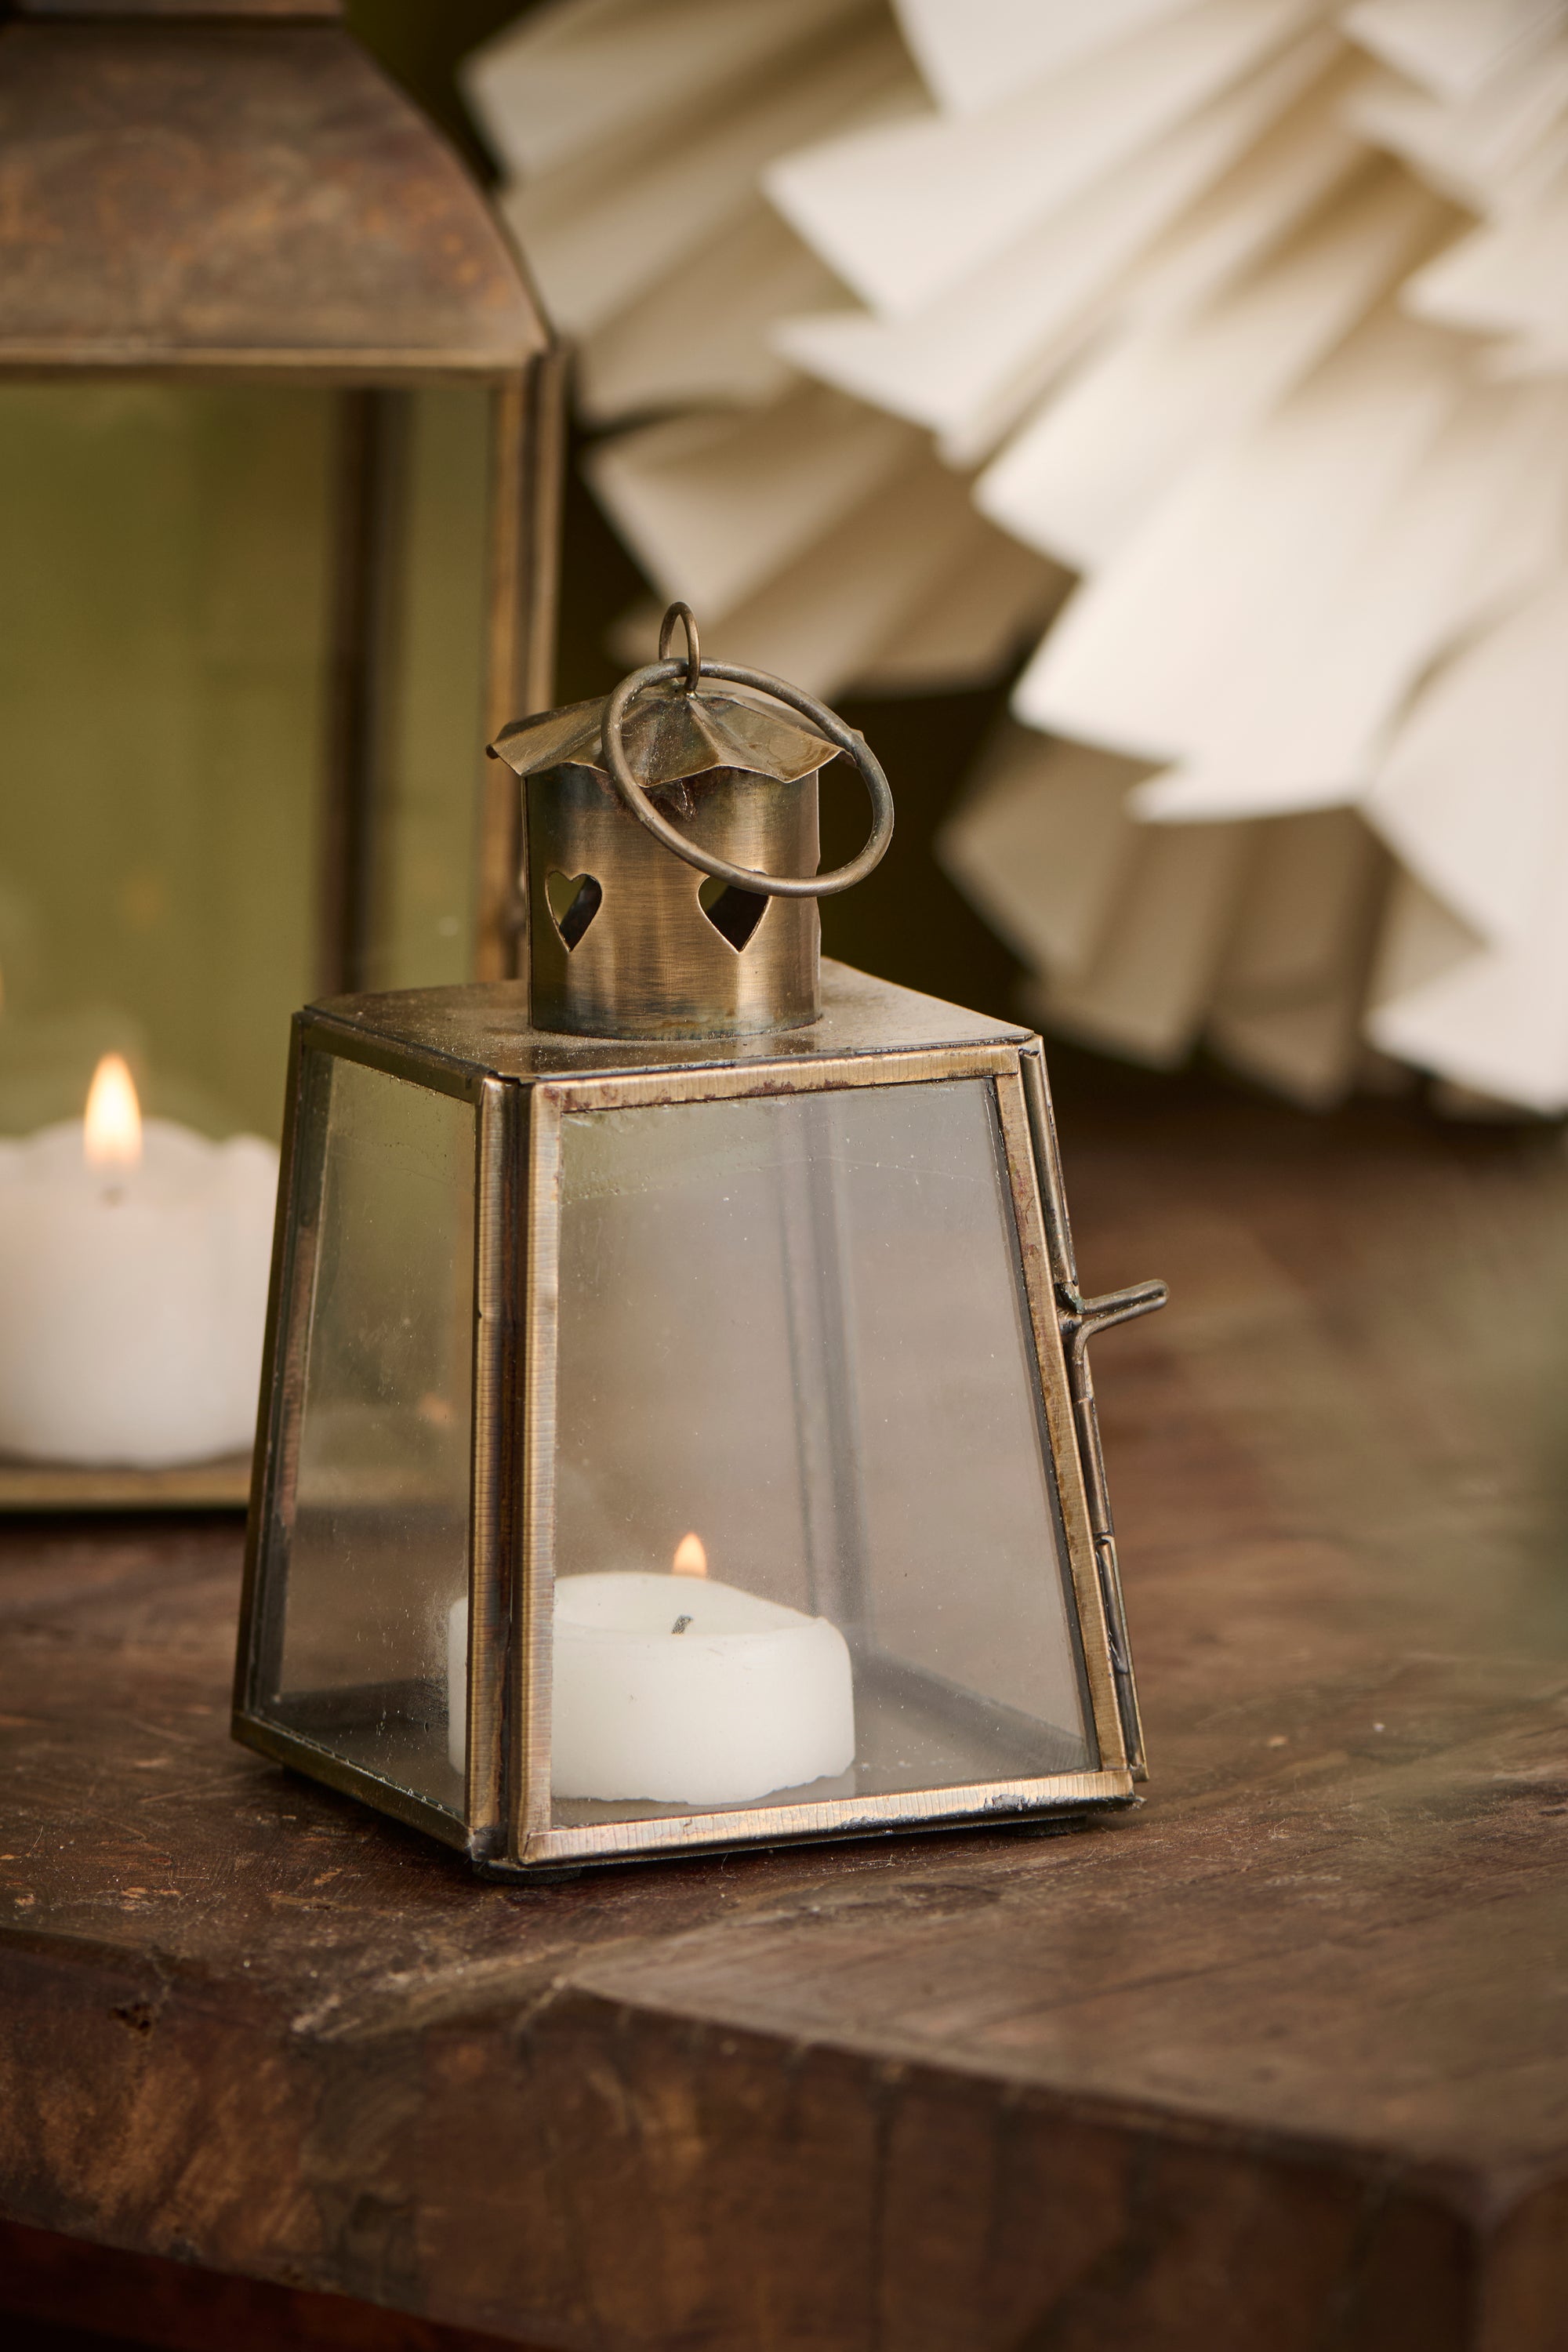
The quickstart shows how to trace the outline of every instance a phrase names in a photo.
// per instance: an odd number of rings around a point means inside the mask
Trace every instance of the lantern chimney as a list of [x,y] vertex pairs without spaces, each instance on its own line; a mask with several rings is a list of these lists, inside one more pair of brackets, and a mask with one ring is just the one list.
[[[760,672],[701,660],[696,624],[687,605],[673,604],[664,618],[658,660],[628,677],[612,696],[522,720],[504,730],[490,750],[521,778],[526,802],[533,1024],[542,1030],[609,1036],[720,1037],[800,1027],[820,1013],[819,898],[852,887],[878,864],[892,834],[892,801],[884,773],[860,736],[803,691]],[[841,751],[858,766],[872,798],[875,824],[867,847],[844,867],[818,874],[818,771]],[[685,629],[685,656],[667,658],[677,626]]]

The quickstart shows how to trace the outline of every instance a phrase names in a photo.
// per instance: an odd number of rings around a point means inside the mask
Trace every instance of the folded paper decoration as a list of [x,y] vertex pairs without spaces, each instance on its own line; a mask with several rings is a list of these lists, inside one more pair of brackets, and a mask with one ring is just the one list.
[[[1559,0],[556,0],[476,54],[468,95],[511,175],[507,198],[554,313],[580,340],[582,409],[605,432],[589,462],[598,493],[658,587],[700,601],[721,656],[729,639],[820,691],[945,687],[996,676],[1029,646],[1008,724],[943,835],[944,860],[1035,974],[1028,1010],[1058,1029],[1158,1064],[1203,1044],[1304,1102],[1331,1102],[1384,1056],[1436,1073],[1458,1091],[1550,1114],[1568,1108],[1568,5]],[[623,650],[641,654],[650,614],[622,625]]]

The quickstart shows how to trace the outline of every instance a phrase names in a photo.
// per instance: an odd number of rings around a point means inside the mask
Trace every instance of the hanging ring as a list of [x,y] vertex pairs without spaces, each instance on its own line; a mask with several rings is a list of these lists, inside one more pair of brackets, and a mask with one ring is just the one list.
[[702,667],[700,660],[699,634],[692,610],[683,602],[675,602],[667,609],[661,624],[658,641],[658,660],[663,663],[668,654],[670,642],[678,622],[683,626],[687,642],[686,690],[689,695],[697,692]]
[[[662,845],[696,870],[754,896],[817,899],[849,889],[872,872],[889,847],[894,826],[893,798],[884,771],[862,737],[820,702],[781,678],[737,666],[700,660],[696,627],[686,605],[675,604],[667,613],[660,635],[660,659],[626,677],[608,699],[603,718],[603,754],[611,781],[626,810]],[[690,693],[700,676],[744,686],[786,704],[808,720],[855,763],[867,788],[872,809],[872,830],[858,856],[827,873],[800,877],[776,877],[737,866],[692,843],[660,814],[630,769],[621,733],[631,702],[646,688],[684,677]],[[663,658],[677,619],[685,622],[689,649],[686,660]]]

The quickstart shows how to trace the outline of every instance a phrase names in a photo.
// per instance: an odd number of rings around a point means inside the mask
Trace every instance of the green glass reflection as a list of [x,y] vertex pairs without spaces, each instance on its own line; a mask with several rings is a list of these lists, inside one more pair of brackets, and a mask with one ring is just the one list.
[[95,1058],[110,1045],[129,1052],[142,1072],[149,1107],[211,1131],[277,1129],[289,1010],[312,979],[316,793],[322,721],[331,406],[321,393],[46,384],[0,393],[0,508],[7,520],[0,583],[0,961],[7,992],[0,1052],[0,1126],[13,1132],[79,1110]]
[[483,677],[487,562],[485,521],[489,452],[487,394],[465,387],[443,387],[419,391],[407,399],[400,575],[388,665],[392,681],[367,984],[374,989],[432,985],[466,979],[471,972],[479,814],[483,779]]
[[[320,991],[322,806],[331,661],[333,488],[339,395],[315,388],[44,384],[0,387],[0,1133],[18,1133],[79,1112],[98,1055],[117,1049],[132,1059],[148,1108],[213,1133],[279,1130],[289,1013]],[[405,395],[376,810],[366,982],[389,987],[460,979],[469,968],[481,734],[487,424],[483,392],[446,386]]]

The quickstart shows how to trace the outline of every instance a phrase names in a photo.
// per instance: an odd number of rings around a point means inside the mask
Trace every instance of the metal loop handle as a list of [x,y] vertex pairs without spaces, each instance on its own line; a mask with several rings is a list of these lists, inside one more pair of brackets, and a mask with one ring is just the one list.
[[662,621],[658,638],[658,657],[662,663],[668,654],[670,641],[678,623],[683,625],[687,643],[687,693],[697,692],[702,667],[697,625],[690,608],[683,602],[675,602],[668,608]]
[[[666,614],[660,635],[660,659],[626,677],[608,699],[603,719],[603,751],[611,780],[624,806],[660,844],[698,871],[755,896],[816,899],[848,889],[871,873],[887,851],[894,828],[894,802],[884,771],[862,738],[823,704],[785,681],[742,667],[700,660],[695,625],[687,606],[676,604]],[[867,787],[874,819],[868,843],[854,859],[824,874],[804,877],[776,877],[738,866],[697,846],[659,814],[628,766],[621,731],[631,702],[645,688],[685,675],[689,693],[702,676],[751,688],[788,705],[808,719],[854,761]],[[689,648],[686,660],[662,658],[678,619],[684,621]]]

